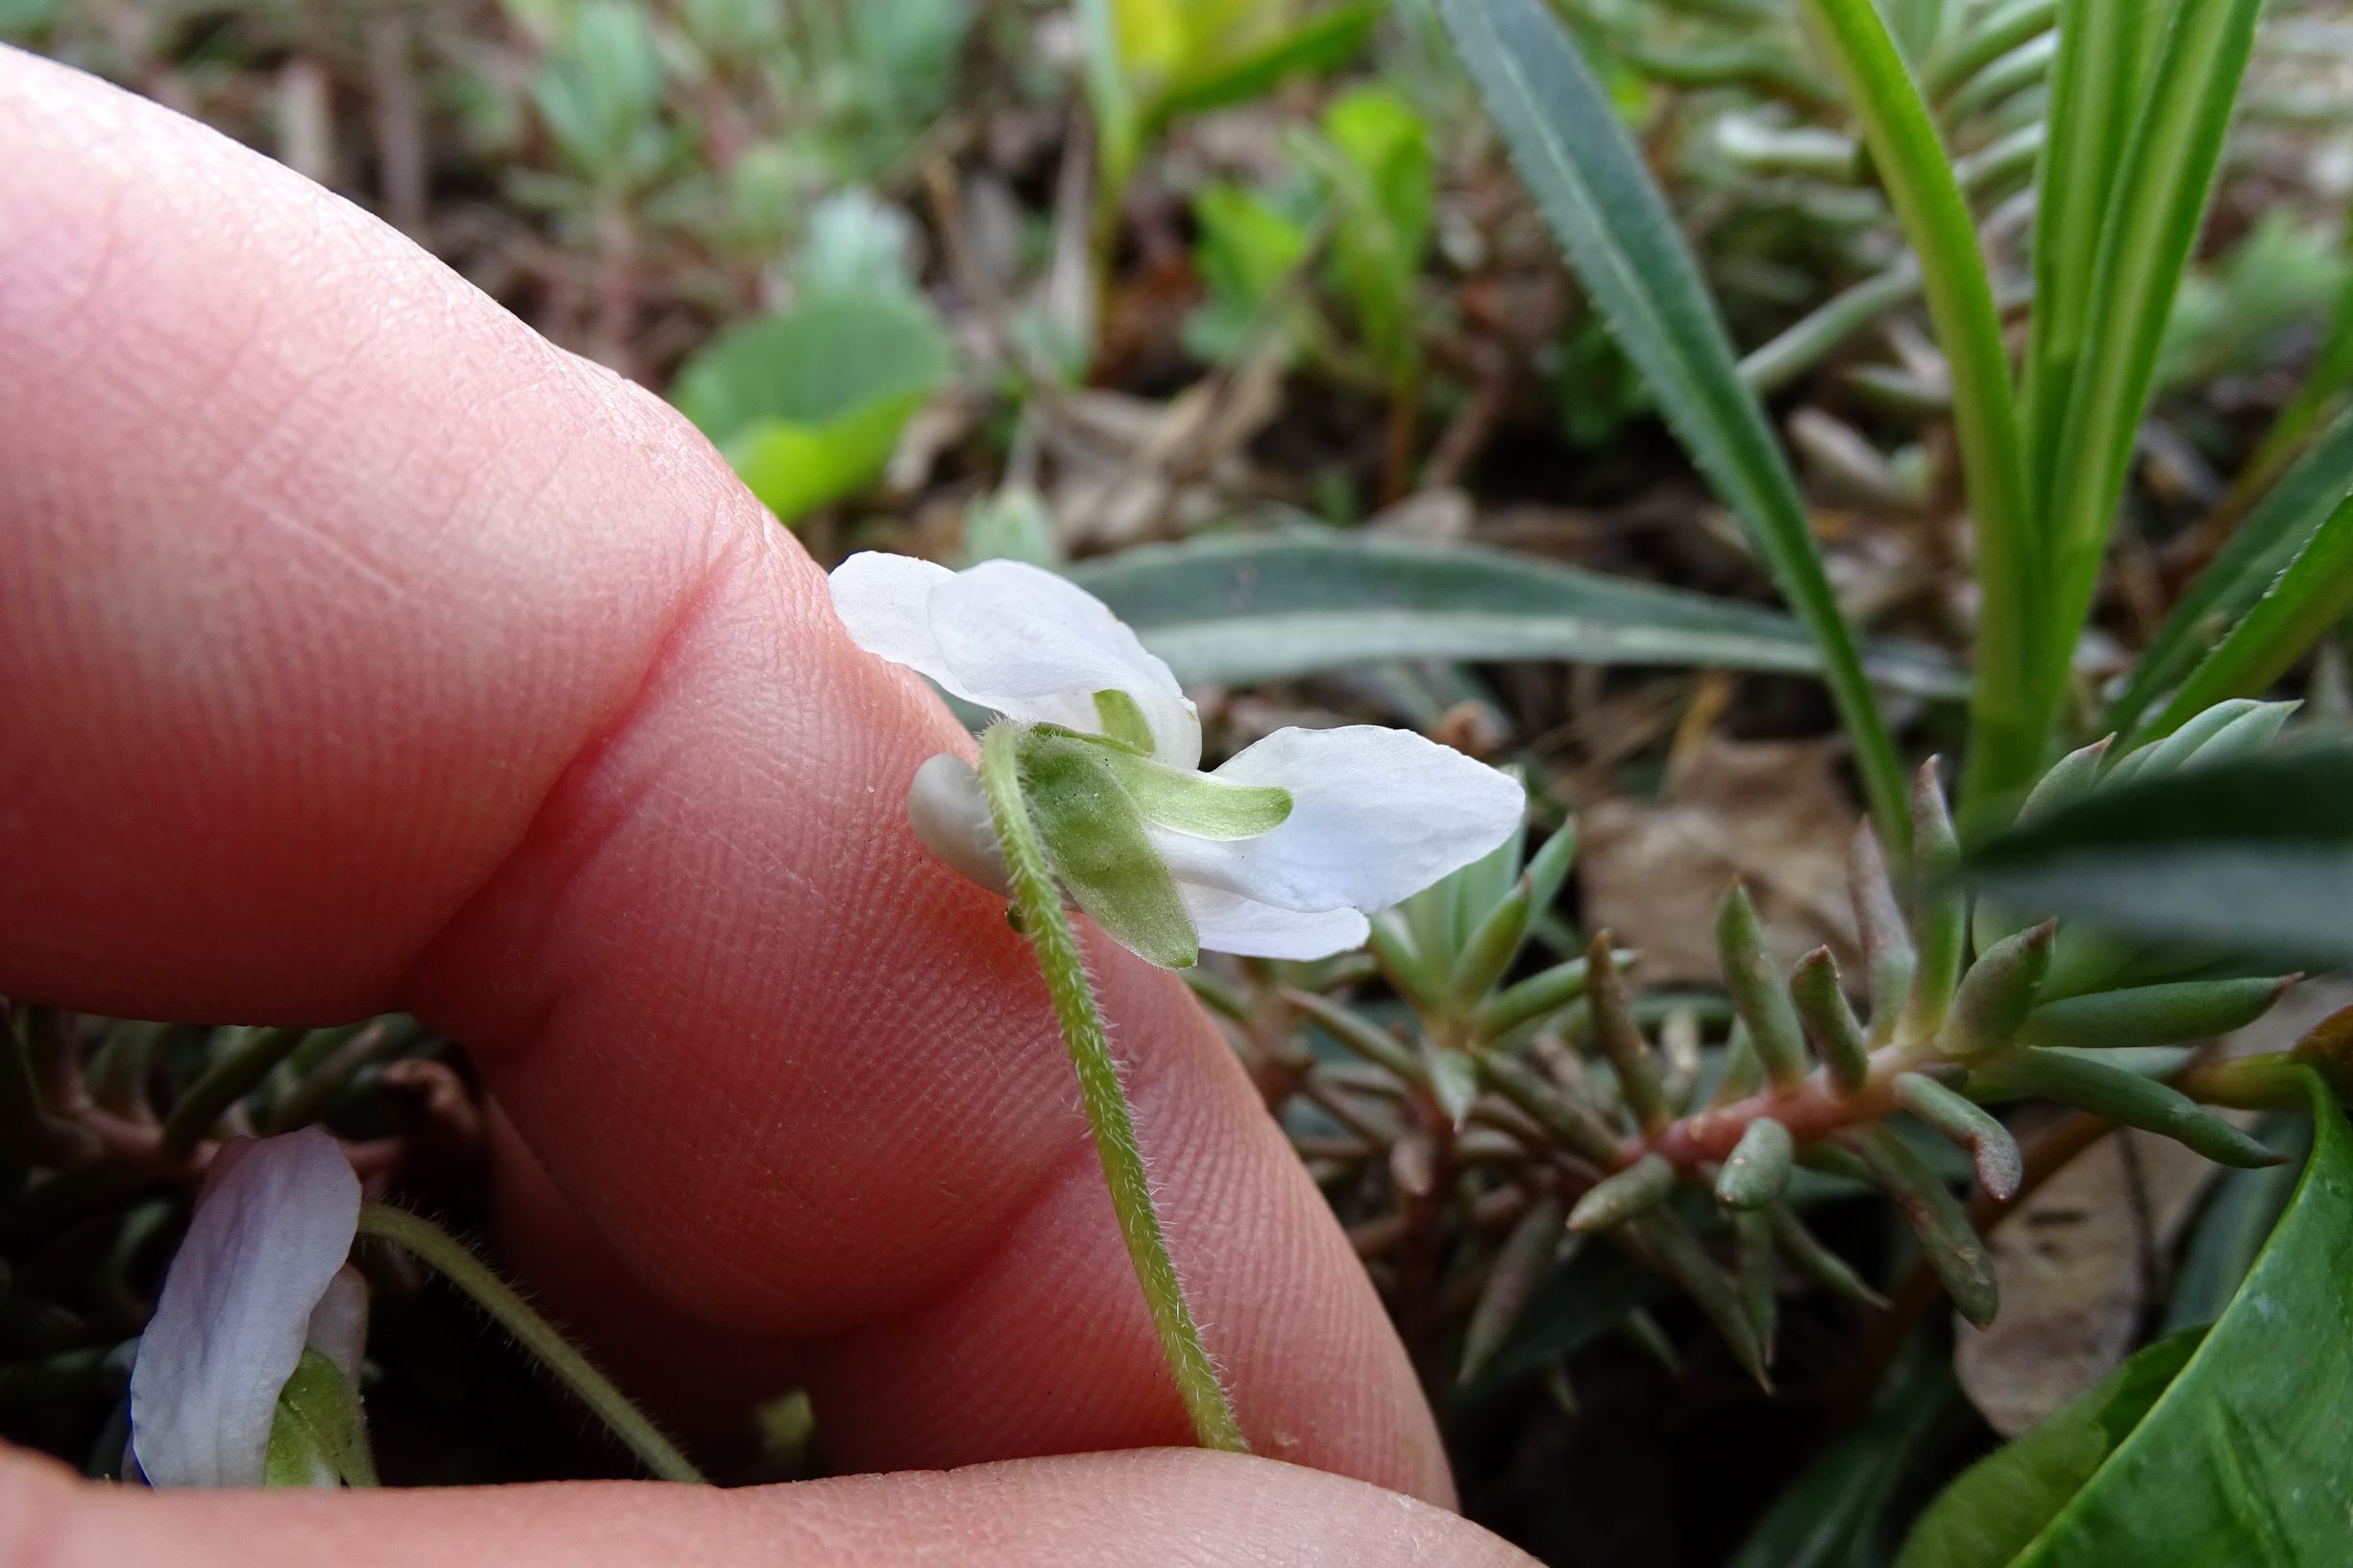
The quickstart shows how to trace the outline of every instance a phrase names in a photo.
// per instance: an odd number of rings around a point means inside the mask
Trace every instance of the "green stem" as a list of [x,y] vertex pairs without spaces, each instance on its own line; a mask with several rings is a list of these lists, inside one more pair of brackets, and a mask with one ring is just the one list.
[[980,775],[1010,874],[1016,909],[1035,950],[1080,1084],[1081,1097],[1122,1235],[1163,1350],[1202,1447],[1237,1452],[1248,1451],[1236,1415],[1185,1300],[1153,1200],[1130,1111],[1080,951],[1021,792],[1016,725],[998,723],[982,738]]
[[357,1233],[391,1242],[435,1270],[475,1302],[592,1411],[659,1480],[708,1484],[707,1481],[635,1406],[546,1319],[456,1239],[425,1218],[393,1207],[368,1203],[360,1209]]
[[186,1155],[201,1141],[230,1106],[249,1093],[300,1044],[309,1031],[298,1028],[273,1028],[249,1031],[203,1072],[175,1104],[160,1133],[160,1146],[164,1154],[175,1157]]

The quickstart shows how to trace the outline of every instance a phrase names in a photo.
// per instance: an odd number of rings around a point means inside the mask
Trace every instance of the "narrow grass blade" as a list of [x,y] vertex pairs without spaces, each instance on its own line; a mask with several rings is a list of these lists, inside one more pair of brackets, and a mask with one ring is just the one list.
[[2353,496],[2343,499],[2247,614],[2198,664],[2150,728],[2160,735],[2223,698],[2257,695],[2267,689],[2313,645],[2353,611]]
[[[2147,398],[2164,331],[2218,169],[2229,121],[2252,47],[2261,0],[2205,0],[2174,8],[2111,195],[2064,415],[2049,433],[2047,527],[2052,557],[2040,711],[2054,719],[2063,702],[2071,649],[2091,600]],[[2024,783],[2023,773],[1985,780],[1998,789]],[[2083,200],[2078,191],[2057,194],[2058,202]],[[2047,405],[2035,406],[2038,425]]]
[[2105,727],[2121,731],[2135,727],[2159,695],[2180,680],[2234,621],[2247,613],[2353,491],[2353,415],[2341,417],[2283,478],[2175,606],[2143,652],[2127,689],[2109,709]]
[[1854,636],[1830,589],[1796,483],[1756,399],[1740,379],[1728,332],[1663,198],[1619,120],[1611,99],[1542,0],[1444,0],[1442,15],[1537,203],[1614,333],[1702,471],[1743,523],[1788,601],[1822,649],[1828,684],[1852,740],[1872,813],[1892,845],[1907,845],[1902,770],[1864,672]]
[[1970,210],[1928,110],[1874,0],[1804,0],[1804,12],[1841,69],[1882,182],[1921,267],[1925,303],[1949,369],[1954,425],[1974,527],[1976,569],[1981,594],[1970,773],[2022,773],[2038,760],[2042,738],[2030,701],[2036,624],[2034,519],[2000,321]]
[[2138,108],[2141,81],[2160,17],[2148,0],[2064,0],[2058,17],[2060,48],[2054,66],[2033,242],[2035,306],[2020,389],[2031,485],[2037,498],[2048,496],[2059,429],[2085,340],[2104,218]]

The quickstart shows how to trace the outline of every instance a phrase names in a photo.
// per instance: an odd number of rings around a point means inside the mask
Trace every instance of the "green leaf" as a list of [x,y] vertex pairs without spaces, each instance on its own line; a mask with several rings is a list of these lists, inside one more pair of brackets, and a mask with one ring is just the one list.
[[[2164,1363],[2185,1344],[2179,1337],[2152,1347],[2095,1392],[1970,1473],[1927,1515],[1900,1560],[1900,1568],[2101,1568],[2108,1565],[2332,1564],[2342,1560],[2353,1489],[2343,1459],[2343,1413],[2353,1396],[2353,1136],[2341,1109],[2316,1075],[2306,1074],[2313,1100],[2314,1148],[2294,1196],[2228,1309],[2168,1381]],[[1968,1531],[1998,1511],[2011,1521],[1999,1537]],[[2049,1440],[2043,1434],[2063,1422],[2074,1429]]]
[[[1785,616],[1761,608],[1477,548],[1380,540],[1317,531],[1205,537],[1180,545],[1136,549],[1080,565],[1070,576],[1102,600],[1189,683],[1246,683],[1399,658],[1538,659],[1813,673],[1823,665],[1804,633]],[[1873,650],[1872,673],[1893,689],[1949,698],[1966,691],[1965,677],[1942,653],[1909,645],[1882,644]]]
[[1539,0],[1443,0],[1446,23],[1526,182],[1582,281],[1699,467],[1743,523],[1760,556],[1821,650],[1826,678],[1853,743],[1872,813],[1891,845],[1908,844],[1902,771],[1810,532],[1803,501],[1757,400],[1741,379],[1726,329],[1666,204],[1601,86],[1563,27]]
[[2236,626],[2199,661],[2151,727],[2161,734],[2223,698],[2253,696],[2268,688],[2315,644],[2353,611],[2353,495],[2341,501]]
[[1260,836],[1281,825],[1290,815],[1293,803],[1289,791],[1277,787],[1253,787],[1223,782],[1202,773],[1168,767],[1142,756],[1107,749],[1103,758],[1145,820],[1182,833],[1212,840],[1240,840]]
[[2311,1121],[2299,1114],[2274,1111],[2256,1129],[2264,1142],[2292,1156],[2295,1162],[2263,1168],[2226,1171],[2214,1183],[2195,1218],[2174,1277],[2162,1332],[2210,1324],[2220,1317],[2252,1267],[2295,1189],[2309,1147]]
[[2291,982],[2281,977],[2229,978],[2225,977],[2109,991],[2047,1002],[2031,1013],[2021,1039],[2026,1044],[2093,1048],[2175,1044],[2218,1038],[2264,1016]]
[[2071,1401],[2027,1433],[1966,1471],[1929,1507],[1906,1541],[1897,1568],[2004,1568],[2040,1532],[2140,1423],[2194,1353],[2206,1331],[2200,1326],[2142,1349],[2093,1389]]
[[2020,375],[2032,493],[2047,501],[2052,471],[2097,283],[2101,232],[2138,109],[2152,40],[2163,19],[2150,0],[2063,0],[2059,16],[2059,52],[2053,68],[2046,142],[2038,176],[2038,207],[2032,238],[2035,297],[2027,353]]
[[1235,183],[1214,181],[1202,186],[1193,196],[1192,208],[1197,233],[1193,257],[1204,284],[1205,302],[1184,323],[1187,349],[1207,360],[1234,358],[1242,349],[1268,300],[1287,285],[1310,254],[1310,221]]
[[558,149],[579,173],[601,185],[624,191],[635,188],[656,173],[673,142],[661,127],[660,109],[666,86],[666,69],[648,8],[616,0],[590,0],[565,14],[531,85],[532,101]]
[[2314,222],[2279,207],[2263,212],[2253,227],[2217,264],[2193,267],[2185,277],[2169,322],[2156,374],[2158,390],[2207,384],[2232,375],[2259,371],[2301,357],[2296,345],[2285,340],[2292,331],[2326,320],[2353,278],[2337,225]]
[[907,420],[952,373],[951,350],[944,331],[927,306],[903,296],[825,295],[780,314],[744,324],[720,335],[682,367],[672,394],[674,403],[712,439],[768,508],[786,524],[857,491],[881,474]]
[[2109,729],[2131,729],[2160,693],[2176,683],[2232,625],[2250,609],[2353,491],[2353,416],[2340,418],[2276,485],[2178,602],[2144,650],[2125,692],[2111,706],[2103,722]]
[[2288,969],[2353,961],[2353,746],[2338,744],[2135,777],[1986,843],[1970,860],[1971,880],[2008,907],[2074,916],[2114,934],[2231,952]]
[[[2050,555],[2049,634],[2042,640],[2042,712],[2056,716],[2062,701],[2071,654],[2104,555],[2179,281],[2200,226],[2251,47],[2262,0],[2183,0],[2175,5],[2116,177],[2084,309],[2080,357],[2067,388],[2065,412],[2035,452],[2047,499],[2046,530]],[[2087,71],[2130,76],[2114,61],[2095,61]],[[2049,405],[2030,399],[2031,422],[2039,427]],[[2024,783],[2022,774],[1987,780],[1996,789]],[[2081,202],[2081,188],[2055,193],[2051,202]]]
[[1335,157],[1326,160],[1337,193],[1341,216],[1332,235],[1333,279],[1355,313],[1369,352],[1394,374],[1402,374],[1417,355],[1418,336],[1413,298],[1432,233],[1434,178],[1427,123],[1410,102],[1392,89],[1377,86],[1355,88],[1337,98],[1324,112],[1323,133]]
[[1056,877],[1074,901],[1115,942],[1164,968],[1188,968],[1197,961],[1197,940],[1171,874],[1144,833],[1144,821],[1112,767],[1113,751],[1083,738],[1032,727],[1020,739],[1020,785]]
[[[1326,73],[1345,63],[1361,49],[1388,0],[1351,0],[1314,12],[1270,37],[1245,20],[1285,9],[1255,0],[1207,4],[1192,0],[1122,0],[1121,11],[1175,9],[1195,13],[1188,29],[1193,51],[1152,100],[1146,116],[1148,127],[1159,127],[1181,115],[1258,98],[1292,75]],[[1215,20],[1221,10],[1238,14],[1236,22]]]
[[2022,777],[2039,764],[2044,737],[2032,711],[2037,551],[2033,514],[2001,325],[1973,216],[1925,104],[1874,0],[1805,0],[1805,13],[1827,41],[1848,85],[1867,143],[1922,272],[1924,298],[1950,374],[1954,426],[1974,528],[1976,574],[1981,593],[1969,785],[1963,797],[1973,798],[1985,779]]

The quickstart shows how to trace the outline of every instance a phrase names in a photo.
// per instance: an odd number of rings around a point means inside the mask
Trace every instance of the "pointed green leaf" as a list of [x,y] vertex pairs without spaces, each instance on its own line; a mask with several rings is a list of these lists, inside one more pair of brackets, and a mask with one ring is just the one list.
[[[1107,603],[1187,683],[1244,683],[1294,676],[1391,658],[1561,659],[1580,663],[1689,666],[1815,674],[1824,667],[1805,632],[1787,616],[1763,607],[1603,575],[1485,548],[1340,535],[1322,529],[1207,536],[1173,545],[1140,547],[1079,564],[1068,575]],[[1948,655],[1918,645],[1875,642],[1867,652],[1871,676],[1893,689],[1948,699],[1967,694],[1967,677]]]
[[2222,698],[2255,695],[2267,689],[2328,632],[2353,612],[2353,496],[2346,497],[2305,542],[2245,616],[2200,660],[2153,724],[2161,732]]
[[1669,208],[1602,86],[1562,24],[1539,0],[1444,0],[1445,21],[1530,189],[1621,346],[1704,475],[1736,514],[1822,653],[1832,693],[1853,741],[1874,817],[1895,844],[1906,843],[1900,764],[1863,669],[1852,629],[1839,608],[1809,529],[1804,502],[1757,400],[1741,379],[1728,334]]
[[2353,747],[2339,744],[2189,769],[2162,776],[2141,776],[1986,843],[1973,858],[1973,881],[2008,906],[2073,915],[2115,935],[2194,944],[2290,968],[2353,962],[2353,920],[2346,919],[2347,889],[2353,887]]
[[[2105,554],[2169,313],[2211,195],[2263,0],[2183,0],[2172,6],[2145,90],[2138,90],[2128,55],[2087,61],[2085,76],[2107,78],[2101,91],[2112,94],[2120,81],[2136,119],[2114,177],[2083,311],[2080,355],[2066,390],[2065,409],[2039,453],[2051,572],[2047,635],[2039,642],[2045,674],[2038,698],[2045,713],[2055,716],[2064,698],[2070,659]],[[2147,14],[2144,0],[2086,0],[2062,14],[2062,37],[2077,13],[2117,8]],[[2047,187],[2045,213],[2054,205],[2084,202],[2088,190]],[[1987,781],[1998,788],[2024,782],[2022,775]],[[2037,424],[2049,409],[2029,400]]]
[[2090,993],[2047,1003],[2034,1009],[2021,1037],[2024,1043],[2090,1048],[2169,1045],[2216,1039],[2261,1017],[2293,981],[2283,976],[2190,981]]
[[1954,430],[1974,527],[1976,574],[1981,593],[1971,758],[1972,777],[2025,772],[2040,758],[2044,739],[2029,707],[2036,620],[2037,535],[2001,325],[1971,211],[1928,110],[1875,0],[1804,0],[1803,9],[1843,74],[1879,176],[1922,270],[1924,298],[1950,378]]

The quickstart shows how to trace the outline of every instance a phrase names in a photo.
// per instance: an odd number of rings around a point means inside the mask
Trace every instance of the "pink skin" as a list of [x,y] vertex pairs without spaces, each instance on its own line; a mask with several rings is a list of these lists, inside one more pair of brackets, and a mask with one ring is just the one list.
[[[748,1365],[804,1369],[835,1459],[859,1468],[930,1467],[1181,1442],[1187,1433],[1121,1251],[1041,985],[997,904],[924,856],[902,817],[905,783],[924,756],[968,743],[918,680],[851,648],[830,613],[821,574],[695,433],[648,394],[551,347],[388,228],[200,127],[58,66],[0,50],[0,993],[131,1016],[313,1023],[406,1007],[469,1041],[518,1137],[501,1138],[516,1250],[618,1339],[727,1347]],[[1287,1509],[1365,1550],[1343,1560],[1507,1561],[1478,1533],[1366,1487],[1249,1460],[1165,1454],[837,1483],[732,1503],[610,1487],[438,1501],[98,1500],[20,1458],[0,1462],[0,1563],[205,1562],[256,1548],[229,1515],[265,1507],[286,1541],[365,1543],[377,1561],[461,1527],[517,1562],[629,1560],[600,1521],[649,1521],[720,1541],[841,1539],[882,1563],[981,1496],[1003,1502],[1006,1535],[1109,1561],[1068,1510],[1198,1507],[1204,1540]],[[1092,951],[1187,1284],[1259,1452],[1443,1505],[1452,1492],[1431,1419],[1361,1269],[1227,1050],[1177,982],[1097,942]]]

